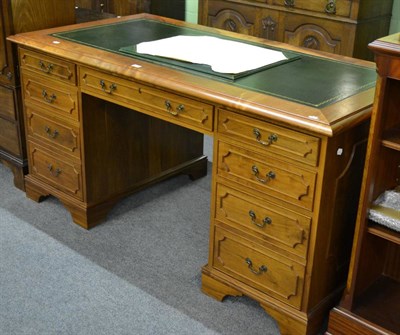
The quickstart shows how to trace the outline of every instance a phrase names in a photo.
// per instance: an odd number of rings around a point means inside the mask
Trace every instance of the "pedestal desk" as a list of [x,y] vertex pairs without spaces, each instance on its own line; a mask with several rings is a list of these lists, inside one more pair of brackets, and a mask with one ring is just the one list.
[[291,60],[239,78],[220,76],[203,65],[183,63],[175,60],[124,53],[121,48],[133,46],[140,42],[178,35],[207,35],[227,39],[242,40],[242,35],[146,14],[142,14],[10,36],[19,46],[29,167],[26,179],[26,196],[37,201],[48,194],[56,197],[69,209],[74,222],[88,229],[103,220],[112,206],[122,197],[175,174],[186,173],[195,178],[205,175],[207,158],[202,153],[203,134],[214,136],[212,179],[209,260],[202,270],[202,291],[220,301],[227,295],[246,295],[256,300],[278,323],[282,334],[317,334],[329,310],[340,296],[347,273],[376,76],[374,64],[340,56],[330,55],[251,37],[246,38],[247,43],[283,51]]

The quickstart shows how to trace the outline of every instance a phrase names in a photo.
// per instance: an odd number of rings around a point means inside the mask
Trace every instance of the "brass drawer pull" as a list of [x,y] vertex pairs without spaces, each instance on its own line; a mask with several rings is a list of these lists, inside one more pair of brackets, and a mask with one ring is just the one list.
[[169,100],[165,100],[165,106],[168,113],[170,113],[170,114],[175,116],[177,113],[173,111],[171,102]]
[[328,0],[328,2],[325,8],[325,12],[329,14],[336,14],[336,0]]
[[165,100],[165,106],[168,113],[174,116],[176,116],[180,113],[184,111],[185,107],[183,104],[180,104],[176,109],[176,111],[174,111],[171,103],[169,100]]
[[58,130],[56,128],[52,133],[50,127],[47,126],[47,124],[44,128],[45,131],[48,136],[49,137],[54,138],[58,136],[59,134]]
[[253,165],[252,167],[252,171],[258,181],[265,184],[266,183],[273,179],[275,179],[276,175],[273,171],[269,171],[266,175],[266,179],[260,178],[259,175],[259,171],[257,167],[258,166]]
[[285,6],[288,7],[294,7],[295,5],[295,0],[285,0],[284,3]]
[[184,112],[185,106],[182,104],[181,104],[176,108],[177,114],[178,114],[182,112]]
[[251,217],[251,222],[258,227],[263,228],[268,224],[270,224],[272,223],[272,219],[269,217],[265,217],[262,221],[262,223],[257,223],[256,219],[256,215],[254,211],[252,210],[250,210],[249,213],[250,219]]
[[113,83],[109,86],[108,91],[106,85],[104,81],[105,80],[100,80],[100,83],[99,83],[103,91],[108,94],[113,94],[111,93],[117,89],[117,85],[114,83]]
[[278,136],[276,134],[272,134],[268,136],[268,142],[262,141],[261,138],[262,136],[260,131],[258,128],[254,128],[253,131],[253,135],[254,133],[257,142],[265,146],[268,146],[272,144],[278,140]]
[[265,265],[261,265],[258,270],[255,270],[253,267],[253,266],[252,262],[250,258],[246,258],[245,261],[248,265],[248,267],[253,274],[257,275],[261,275],[262,273],[267,271],[267,267]]
[[48,164],[48,169],[52,176],[57,177],[59,176],[62,171],[60,171],[62,170],[58,168],[54,170],[52,164]]
[[54,93],[49,96],[46,90],[44,88],[42,91],[42,96],[46,102],[51,103],[53,103],[57,97],[56,96]]
[[50,73],[53,70],[54,66],[52,63],[50,63],[46,66],[44,62],[41,60],[39,60],[39,66],[42,72],[46,73]]

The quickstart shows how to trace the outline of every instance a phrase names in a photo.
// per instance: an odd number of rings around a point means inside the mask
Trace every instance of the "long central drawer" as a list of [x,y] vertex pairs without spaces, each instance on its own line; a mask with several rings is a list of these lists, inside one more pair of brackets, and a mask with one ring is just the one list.
[[80,84],[82,92],[90,94],[98,97],[165,120],[169,122],[184,126],[201,132],[206,131],[211,132],[213,129],[213,106],[202,102],[131,81],[119,78],[94,70],[82,67],[80,70]]

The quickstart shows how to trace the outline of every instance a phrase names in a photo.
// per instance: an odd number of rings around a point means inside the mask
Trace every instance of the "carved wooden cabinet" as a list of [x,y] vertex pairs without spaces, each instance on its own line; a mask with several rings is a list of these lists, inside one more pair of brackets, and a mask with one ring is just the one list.
[[[328,334],[345,335],[400,334],[400,225],[399,196],[395,196],[400,190],[400,33],[372,42],[371,47],[376,54],[378,78],[374,107],[371,122],[370,134],[356,227],[356,231],[353,248],[351,265],[346,288],[340,305],[331,312],[329,323]],[[392,211],[390,206],[376,207],[376,199],[386,192],[391,192],[392,202],[396,201],[397,205]],[[384,214],[380,223],[372,213],[380,209]]]
[[17,59],[17,55],[10,42],[6,41],[7,36],[18,33],[37,30],[74,23],[75,19],[73,0],[44,0],[40,1],[34,0],[2,0],[0,7],[0,99],[0,162],[10,167],[14,175],[14,183],[19,189],[24,189],[24,175],[27,171],[27,162],[24,132],[24,127],[21,106],[21,96],[19,82]]
[[199,0],[199,23],[210,26],[287,43],[298,46],[364,59],[373,59],[372,53],[368,50],[367,45],[374,40],[388,34],[393,0],[384,0],[380,1],[372,0],[267,0]]

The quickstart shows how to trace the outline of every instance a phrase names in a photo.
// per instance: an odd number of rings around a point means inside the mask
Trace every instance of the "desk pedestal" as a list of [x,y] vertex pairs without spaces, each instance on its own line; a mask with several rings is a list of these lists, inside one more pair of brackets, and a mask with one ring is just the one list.
[[122,198],[160,181],[179,174],[187,174],[192,180],[207,175],[207,157],[203,155],[203,134],[167,122],[88,95],[82,95],[82,101],[85,111],[82,116],[82,122],[85,128],[81,148],[85,155],[84,165],[80,160],[68,155],[61,155],[58,151],[48,147],[46,142],[33,140],[29,144],[29,152],[32,164],[32,171],[25,179],[27,196],[36,201],[50,195],[59,199],[70,212],[74,222],[87,229],[91,228],[104,220],[111,208]]

